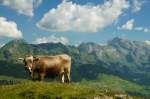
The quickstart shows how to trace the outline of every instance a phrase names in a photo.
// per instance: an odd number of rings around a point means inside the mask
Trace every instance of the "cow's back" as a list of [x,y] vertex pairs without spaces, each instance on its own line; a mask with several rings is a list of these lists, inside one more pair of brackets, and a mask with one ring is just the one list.
[[61,55],[51,56],[37,56],[39,57],[39,61],[36,63],[40,63],[41,64],[42,62],[42,65],[45,65],[49,67],[56,65],[62,65],[62,66],[67,64],[68,63],[72,62],[71,61],[71,57],[65,54]]

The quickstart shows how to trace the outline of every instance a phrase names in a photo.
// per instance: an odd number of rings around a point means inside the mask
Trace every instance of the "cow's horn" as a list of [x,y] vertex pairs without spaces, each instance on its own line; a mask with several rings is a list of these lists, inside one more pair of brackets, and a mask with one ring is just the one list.
[[18,58],[18,60],[24,60],[24,58]]

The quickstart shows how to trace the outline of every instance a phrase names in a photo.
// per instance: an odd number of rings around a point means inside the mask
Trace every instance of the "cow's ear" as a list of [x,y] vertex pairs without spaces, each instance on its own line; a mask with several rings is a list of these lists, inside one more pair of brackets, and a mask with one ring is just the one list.
[[39,61],[41,59],[38,57],[34,57],[34,60],[32,61]]

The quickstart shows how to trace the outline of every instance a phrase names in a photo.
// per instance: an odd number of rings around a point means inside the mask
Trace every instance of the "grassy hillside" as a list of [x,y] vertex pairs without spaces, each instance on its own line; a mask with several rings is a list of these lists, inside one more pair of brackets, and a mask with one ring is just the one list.
[[[76,99],[83,98],[94,99],[92,98],[97,97],[101,98],[104,97],[104,99],[108,99],[108,97],[115,97],[115,94],[110,94],[102,92],[102,91],[92,87],[77,83],[65,84],[58,83],[54,82],[53,83],[39,82],[35,82],[27,81],[19,84],[13,85],[11,85],[1,86],[0,95],[1,93],[1,99],[52,99],[50,98],[58,99],[62,99],[60,98],[66,99],[74,98]],[[127,97],[129,96],[124,96]]]
[[103,74],[104,75],[102,75],[97,79],[99,80],[91,81],[82,80],[82,84],[83,83],[90,86],[95,86],[96,88],[103,89],[107,89],[111,90],[111,91],[116,93],[117,92],[124,92],[129,94],[133,96],[141,96],[146,97],[144,96],[150,97],[150,86],[145,86],[134,83],[120,78],[116,76]]
[[98,95],[98,93],[97,91],[90,88],[89,88],[82,86],[82,87],[79,85],[71,84],[67,85],[69,84],[52,83],[36,82],[23,82],[23,83],[11,86],[3,86],[0,91],[1,97],[3,99],[20,99],[24,98],[29,99],[43,99],[60,97],[67,98],[75,96],[81,97],[86,96],[86,95],[92,97],[90,96]]
[[[108,98],[119,99],[116,97],[125,97],[122,99],[131,99],[131,96],[127,95],[129,92],[131,95],[133,95],[133,99],[145,99],[146,95],[147,95],[148,98],[148,90],[145,89],[144,86],[140,86],[117,77],[111,76],[103,75],[100,81],[89,81],[83,80],[82,82],[78,83],[62,84],[55,81],[51,82],[50,81],[44,82],[35,82],[27,80],[13,79],[15,78],[2,76],[0,77],[0,81],[5,80],[9,81],[10,80],[14,80],[19,81],[18,83],[11,85],[0,85],[0,99],[52,99],[50,98],[55,99],[71,99],[69,98],[78,99],[92,99],[95,97],[101,98],[104,99],[110,99]],[[144,94],[140,93],[139,95],[140,90],[141,91],[145,91]],[[136,93],[138,93],[138,95],[136,94],[131,94],[132,93],[132,91]]]

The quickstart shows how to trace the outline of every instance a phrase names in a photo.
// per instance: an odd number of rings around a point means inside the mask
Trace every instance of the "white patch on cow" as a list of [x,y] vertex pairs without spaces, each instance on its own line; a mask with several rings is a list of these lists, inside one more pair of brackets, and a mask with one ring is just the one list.
[[28,56],[30,57],[26,57],[26,60],[32,60],[33,62],[33,56]]
[[62,83],[64,83],[64,73],[62,76]]
[[[26,68],[27,67],[30,72],[32,72],[33,59],[33,56],[29,56],[25,58],[26,63],[27,62],[26,66],[27,64]],[[31,64],[31,62],[32,62],[32,63]]]
[[32,70],[30,66],[28,66],[29,71],[32,72]]

